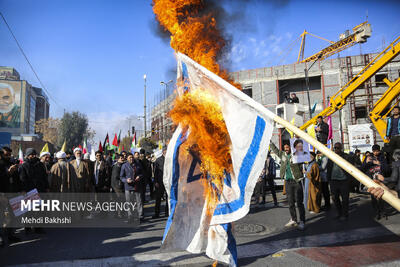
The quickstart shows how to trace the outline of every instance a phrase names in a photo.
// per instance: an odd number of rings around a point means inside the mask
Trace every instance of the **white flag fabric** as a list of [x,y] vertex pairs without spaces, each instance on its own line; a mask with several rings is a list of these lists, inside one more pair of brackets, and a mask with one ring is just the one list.
[[164,185],[168,195],[170,215],[167,221],[162,244],[163,248],[183,249],[193,253],[199,253],[205,250],[206,254],[212,258],[235,266],[237,259],[236,244],[233,236],[231,223],[240,219],[248,213],[252,194],[258,178],[264,166],[273,129],[273,120],[260,113],[253,107],[261,105],[221,78],[195,62],[185,55],[177,53],[178,67],[178,80],[184,80],[184,90],[196,90],[200,88],[215,97],[221,108],[231,142],[230,150],[233,168],[232,173],[226,173],[223,189],[211,218],[207,220],[205,198],[203,193],[204,189],[201,183],[200,160],[194,155],[184,153],[180,148],[190,134],[190,130],[184,134],[179,125],[171,139],[167,149],[164,166]]

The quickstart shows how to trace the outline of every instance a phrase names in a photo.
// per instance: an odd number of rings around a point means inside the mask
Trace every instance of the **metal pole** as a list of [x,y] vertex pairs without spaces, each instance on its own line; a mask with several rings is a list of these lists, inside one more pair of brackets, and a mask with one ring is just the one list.
[[317,61],[322,57],[322,53],[320,53],[317,59],[313,61],[313,62],[309,68],[307,68],[307,64],[304,70],[305,71],[305,75],[307,91],[308,104],[309,110],[309,115],[311,120],[313,117],[311,112],[310,95],[310,84],[309,79],[308,72]]
[[310,100],[310,86],[309,82],[308,71],[307,66],[304,70],[305,72],[305,76],[307,91],[308,104],[309,114],[310,119],[312,119],[313,116],[312,116]]
[[147,123],[146,119],[147,121],[146,110],[146,75],[145,73],[143,77],[144,79],[144,137],[146,137],[147,129]]

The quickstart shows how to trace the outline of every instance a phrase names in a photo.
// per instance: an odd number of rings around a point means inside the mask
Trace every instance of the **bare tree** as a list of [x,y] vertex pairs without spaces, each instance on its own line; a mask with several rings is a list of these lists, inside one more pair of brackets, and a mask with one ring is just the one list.
[[40,134],[43,140],[44,141],[52,144],[55,145],[57,144],[58,136],[58,130],[60,123],[60,119],[49,118],[47,119],[42,119],[38,121],[36,121],[35,126],[35,131],[39,134]]

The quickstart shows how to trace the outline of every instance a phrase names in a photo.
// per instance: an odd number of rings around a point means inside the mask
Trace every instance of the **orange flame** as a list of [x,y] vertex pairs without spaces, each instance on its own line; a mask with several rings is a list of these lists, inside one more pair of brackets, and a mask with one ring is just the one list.
[[[204,176],[210,179],[202,179],[205,191],[208,208],[208,215],[212,214],[218,200],[218,192],[222,192],[224,171],[231,171],[232,167],[230,153],[230,140],[219,104],[215,101],[213,97],[203,90],[197,89],[176,98],[170,115],[175,124],[179,124],[185,129],[189,130],[190,134],[186,142],[186,150],[198,155],[201,160],[201,170]],[[170,44],[173,49],[187,55],[195,61],[240,89],[240,85],[234,83],[228,76],[227,71],[222,69],[216,60],[225,46],[226,42],[217,27],[217,23],[211,12],[204,14],[205,1],[201,0],[153,0],[153,10],[159,23],[171,34]]]
[[216,26],[216,21],[211,12],[203,15],[201,12],[205,7],[204,0],[153,0],[153,10],[159,23],[171,34],[171,39],[170,44],[173,49],[182,53],[188,56],[201,65],[233,84],[240,89],[240,85],[236,84],[230,79],[226,70],[223,70],[217,62],[218,57],[225,46],[226,42]]
[[201,164],[200,168],[204,176],[210,178],[202,180],[205,187],[206,196],[208,207],[209,215],[211,215],[217,202],[217,193],[222,192],[224,171],[230,172],[232,168],[230,152],[230,140],[222,114],[221,108],[213,96],[201,89],[197,89],[177,97],[174,103],[174,107],[170,112],[171,119],[176,123],[180,123],[183,129],[189,129],[190,133],[183,149],[199,156],[201,160]]

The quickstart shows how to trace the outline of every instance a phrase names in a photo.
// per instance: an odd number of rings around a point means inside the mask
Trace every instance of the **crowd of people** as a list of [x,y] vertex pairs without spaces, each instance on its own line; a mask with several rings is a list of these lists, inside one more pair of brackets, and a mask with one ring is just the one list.
[[[331,200],[335,207],[338,221],[345,221],[349,220],[349,200],[351,192],[371,194],[371,204],[375,212],[374,217],[378,220],[389,215],[390,209],[381,198],[384,192],[382,187],[400,197],[400,158],[394,154],[384,152],[378,144],[372,145],[372,152],[367,152],[363,155],[358,149],[350,153],[344,153],[342,143],[338,142],[334,144],[334,152],[352,164],[369,177],[380,187],[372,187],[367,189],[353,177],[333,161],[318,151],[310,153],[311,161],[304,163],[294,163],[290,145],[285,143],[280,151],[274,143],[270,145],[271,150],[280,161],[280,179],[284,180],[283,192],[289,207],[290,219],[286,227],[296,226],[301,230],[305,229],[306,210],[313,214],[331,210]],[[276,173],[274,160],[269,153],[263,170],[256,185],[255,190],[256,204],[265,204],[265,188],[270,188],[275,206],[278,206],[274,181]]]
[[[41,193],[88,193],[100,200],[105,192],[109,200],[111,195],[114,200],[135,203],[135,209],[124,214],[121,210],[113,215],[118,218],[126,218],[129,224],[135,221],[139,223],[144,220],[143,204],[150,200],[156,200],[152,218],[160,218],[161,201],[166,200],[164,216],[168,217],[168,200],[163,182],[163,172],[166,149],[163,149],[162,155],[158,158],[143,149],[134,153],[123,151],[114,155],[100,151],[95,152],[95,161],[90,160],[89,154],[82,155],[82,149],[76,147],[72,153],[58,151],[53,158],[47,151],[39,154],[32,148],[27,149],[23,163],[12,157],[12,149],[3,146],[0,150],[0,193],[9,193],[8,197],[22,195],[34,189]],[[372,145],[372,151],[361,154],[360,149],[348,154],[343,151],[343,144],[338,142],[333,145],[334,152],[362,171],[379,186],[366,188],[334,162],[318,151],[310,153],[310,161],[299,163],[293,161],[290,144],[284,143],[281,150],[272,142],[264,167],[255,187],[256,203],[265,204],[266,198],[266,188],[270,189],[275,207],[279,205],[274,184],[276,176],[276,164],[270,152],[280,159],[280,177],[284,182],[283,192],[289,207],[290,219],[285,227],[297,227],[301,230],[305,229],[306,209],[311,213],[318,213],[330,210],[333,201],[339,222],[349,220],[349,204],[350,192],[371,194],[371,201],[376,220],[388,216],[386,204],[381,198],[384,193],[382,186],[400,197],[400,148],[396,145],[400,136],[400,108],[394,107],[392,117],[388,120],[387,139],[390,145],[388,149],[382,149],[378,144]],[[316,137],[322,144],[327,144],[329,128],[320,116],[316,126]],[[13,218],[13,214],[6,197],[0,195],[0,224],[4,225],[6,216]],[[5,237],[10,243],[19,241],[14,228],[3,228],[1,243]],[[29,232],[33,230],[38,233],[42,233],[43,229],[26,227],[25,231]],[[80,214],[89,218],[92,214]],[[103,213],[99,216],[108,216]]]
[[[23,164],[12,156],[12,150],[8,147],[1,147],[0,152],[0,193],[8,193],[8,198],[0,195],[0,224],[3,225],[7,219],[9,221],[16,218],[5,218],[14,216],[7,199],[11,196],[24,195],[35,188],[39,193],[85,193],[90,196],[101,201],[106,201],[112,199],[123,202],[130,202],[135,205],[133,210],[129,210],[126,214],[119,210],[112,216],[120,218],[126,218],[128,223],[142,222],[144,218],[143,204],[153,199],[155,203],[153,218],[159,218],[162,199],[167,200],[165,189],[163,183],[163,172],[164,158],[166,150],[164,149],[162,155],[158,158],[143,149],[134,153],[123,151],[114,155],[110,153],[104,154],[100,150],[95,153],[95,161],[91,161],[88,153],[83,156],[81,148],[75,148],[72,153],[58,151],[53,158],[49,152],[37,153],[35,149],[27,148]],[[0,239],[0,246],[4,239],[8,239],[8,243],[18,242],[19,238],[14,235],[15,229],[11,227],[3,228],[2,239]],[[44,233],[42,228],[24,227],[27,233],[33,230],[37,233]],[[80,219],[88,219],[93,218],[93,214],[82,214]],[[167,201],[164,216],[168,216]],[[108,216],[104,212],[98,216]]]

